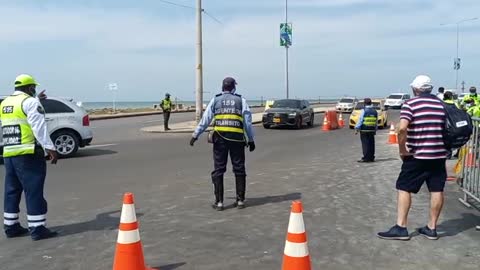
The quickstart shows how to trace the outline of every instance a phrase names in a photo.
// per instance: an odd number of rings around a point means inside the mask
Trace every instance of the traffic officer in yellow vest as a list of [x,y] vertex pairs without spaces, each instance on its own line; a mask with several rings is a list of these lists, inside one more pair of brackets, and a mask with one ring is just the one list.
[[358,161],[362,163],[367,162],[374,162],[375,158],[375,136],[377,128],[378,113],[372,105],[372,100],[369,98],[364,98],[364,108],[361,112],[359,120],[355,128],[356,130],[356,134],[360,132],[363,154],[363,158]]
[[245,147],[248,146],[251,153],[255,148],[254,138],[251,113],[246,100],[236,93],[236,81],[230,77],[223,79],[222,92],[214,97],[207,106],[204,116],[194,132],[190,141],[191,147],[199,137],[208,127],[214,119],[213,143],[214,161],[214,170],[211,175],[214,188],[215,201],[212,207],[221,212],[224,208],[223,200],[224,198],[224,174],[226,170],[229,152],[236,181],[236,201],[234,205],[240,209],[245,207],[246,178],[245,161]]
[[477,93],[476,87],[472,86],[469,90],[470,94],[465,95],[463,99],[462,105],[467,112],[470,108],[471,108],[477,105],[480,105],[480,98]]
[[[4,231],[8,238],[18,237],[29,233],[34,241],[53,237],[58,234],[45,227],[46,223],[47,205],[43,192],[46,175],[46,159],[51,160],[52,164],[57,164],[57,154],[53,143],[50,138],[45,121],[45,113],[40,101],[36,98],[36,81],[29,75],[19,75],[15,81],[15,92],[0,104],[0,116],[2,127],[4,148],[3,153],[5,168],[4,221]],[[27,212],[28,230],[22,227],[19,222],[19,208],[22,192],[25,193]]]
[[163,111],[164,121],[164,130],[167,131],[167,130],[171,130],[168,125],[170,117],[172,105],[172,103],[170,99],[170,94],[166,92],[165,99],[161,101],[160,107],[161,107]]

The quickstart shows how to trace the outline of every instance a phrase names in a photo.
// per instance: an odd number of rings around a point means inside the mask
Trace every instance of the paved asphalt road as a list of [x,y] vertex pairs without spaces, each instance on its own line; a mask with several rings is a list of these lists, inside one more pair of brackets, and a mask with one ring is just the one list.
[[[408,242],[396,242],[377,239],[375,233],[392,225],[395,220],[395,196],[394,183],[401,164],[397,157],[397,148],[386,144],[388,131],[380,131],[377,137],[377,163],[360,165],[356,161],[360,156],[360,142],[349,129],[322,133],[320,126],[302,130],[266,130],[257,126],[257,151],[247,154],[248,182],[247,199],[248,207],[242,210],[230,209],[223,212],[213,211],[210,207],[212,189],[209,176],[212,166],[211,147],[203,136],[193,148],[187,145],[189,134],[141,134],[137,130],[149,121],[156,120],[157,116],[95,122],[97,143],[108,145],[82,150],[76,158],[61,160],[57,166],[50,166],[46,190],[49,206],[48,225],[61,232],[61,237],[32,243],[28,237],[8,240],[0,237],[0,269],[51,269],[74,270],[111,269],[113,259],[123,192],[134,192],[146,262],[163,270],[257,269],[261,270],[280,269],[281,265],[291,201],[301,198],[305,209],[304,216],[308,237],[313,269],[386,269],[425,270],[478,269],[480,262],[480,233],[475,231],[474,226],[480,224],[479,213],[462,207],[457,201],[459,194],[455,184],[449,183],[445,211],[441,219],[440,230],[444,237],[437,241],[429,241],[417,236]],[[410,230],[424,225],[427,219],[428,198],[424,189],[415,199],[410,219]],[[233,203],[233,178],[229,170],[226,179],[226,204]],[[398,112],[390,111],[390,117],[398,120]],[[321,123],[322,115],[317,115],[316,123]]]

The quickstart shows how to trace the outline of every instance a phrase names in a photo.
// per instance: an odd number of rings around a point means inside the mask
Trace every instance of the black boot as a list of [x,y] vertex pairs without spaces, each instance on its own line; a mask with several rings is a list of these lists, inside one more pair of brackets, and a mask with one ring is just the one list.
[[219,177],[213,177],[212,180],[214,188],[215,201],[212,206],[215,210],[219,211],[223,211],[224,209],[223,201],[224,197],[224,193],[223,176]]
[[17,224],[11,225],[4,225],[4,231],[7,238],[12,238],[24,236],[28,234],[29,232],[29,230],[25,228],[23,228],[18,222]]
[[236,176],[236,195],[237,193],[235,205],[238,209],[242,209],[245,208],[245,202],[246,182],[246,176]]
[[29,227],[32,240],[35,241],[51,238],[56,237],[58,234],[58,232],[52,231],[44,226],[40,226],[38,227],[34,227],[30,228]]

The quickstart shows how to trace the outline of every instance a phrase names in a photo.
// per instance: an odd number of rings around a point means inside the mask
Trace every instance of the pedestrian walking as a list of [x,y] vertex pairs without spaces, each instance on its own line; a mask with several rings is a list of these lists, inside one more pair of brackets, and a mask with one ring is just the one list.
[[195,142],[214,119],[213,137],[212,137],[214,160],[214,169],[211,175],[214,189],[215,200],[213,204],[213,208],[219,211],[224,210],[224,174],[226,171],[228,155],[230,156],[236,183],[236,200],[234,205],[240,209],[245,207],[246,180],[245,157],[245,146],[249,147],[250,152],[254,151],[256,147],[254,141],[254,137],[251,112],[245,98],[235,93],[237,84],[234,78],[228,77],[223,80],[222,93],[216,95],[209,103],[201,120],[193,134],[189,144],[193,146]]
[[442,100],[444,99],[445,89],[444,87],[439,87],[438,90],[437,97]]
[[169,121],[171,112],[172,104],[169,93],[166,93],[165,97],[160,104],[160,108],[161,107],[163,111],[164,121],[164,130],[166,131],[171,130],[169,127]]
[[[15,81],[15,92],[1,103],[0,112],[4,143],[3,152],[5,171],[4,218],[4,230],[7,237],[12,238],[22,236],[30,233],[33,241],[54,237],[57,233],[46,228],[47,202],[44,197],[44,185],[47,171],[46,160],[50,160],[55,165],[57,161],[57,155],[55,147],[50,138],[45,119],[45,112],[39,100],[36,96],[36,89],[37,83],[32,76],[23,74],[17,77]],[[25,193],[27,212],[28,230],[19,224],[19,208],[22,192]]]
[[355,132],[357,135],[359,131],[362,145],[363,157],[358,162],[362,163],[369,162],[374,162],[375,158],[375,137],[378,125],[377,126],[378,115],[377,111],[372,105],[372,100],[369,98],[364,98],[364,109],[361,111],[358,123],[355,127]]
[[415,97],[405,102],[401,110],[401,117],[398,138],[400,156],[403,161],[400,174],[395,185],[398,191],[398,209],[397,224],[387,231],[378,233],[378,237],[385,239],[400,240],[409,240],[410,236],[407,229],[407,219],[411,204],[411,194],[417,194],[422,186],[426,182],[430,195],[430,218],[428,223],[425,227],[418,229],[418,233],[433,241],[439,238],[436,229],[438,220],[443,206],[444,198],[443,193],[447,177],[446,168],[446,159],[448,152],[444,143],[443,136],[445,129],[446,114],[441,100],[431,94],[433,87],[431,80],[428,76],[420,75],[415,78],[411,85]]

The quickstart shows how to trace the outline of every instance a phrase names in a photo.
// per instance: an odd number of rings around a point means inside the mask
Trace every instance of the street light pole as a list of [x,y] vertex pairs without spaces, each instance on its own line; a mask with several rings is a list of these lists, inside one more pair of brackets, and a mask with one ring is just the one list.
[[201,121],[203,109],[203,67],[202,44],[202,11],[203,13],[202,4],[202,0],[197,0],[196,19],[197,34],[196,47],[196,107],[195,120],[197,123]]
[[[459,57],[459,23],[457,23],[457,36],[456,53],[456,61],[458,61]],[[456,67],[456,80],[455,89],[457,92],[458,88],[458,81],[459,67]]]
[[[286,97],[288,100],[289,96],[289,50],[288,52],[289,47],[288,42],[285,46],[286,50],[285,70],[285,77],[286,93]],[[288,26],[288,0],[285,0],[285,22],[287,28]]]
[[476,17],[474,18],[473,18],[461,20],[455,23],[445,24],[441,24],[441,26],[444,26],[456,24],[456,32],[457,37],[456,46],[456,53],[455,66],[456,76],[455,89],[458,90],[458,85],[460,64],[459,53],[459,48],[460,28],[460,24],[466,22],[475,20],[479,19]]

